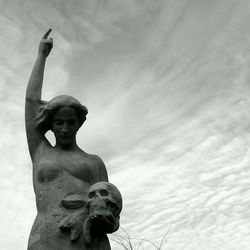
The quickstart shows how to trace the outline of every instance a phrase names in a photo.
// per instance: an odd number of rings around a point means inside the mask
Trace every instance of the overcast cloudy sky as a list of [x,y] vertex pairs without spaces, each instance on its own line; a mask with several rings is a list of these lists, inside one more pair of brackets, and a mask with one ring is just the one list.
[[[53,29],[54,48],[47,61],[42,99],[48,100],[59,94],[70,94],[78,99],[89,108],[88,118],[78,136],[78,143],[84,151],[100,155],[107,167],[110,179],[122,192],[124,204],[121,220],[122,227],[127,230],[131,237],[148,239],[159,245],[161,238],[172,225],[163,245],[163,250],[196,249],[246,250],[250,244],[250,108],[250,0],[244,0],[45,0],[41,1],[27,0],[0,0],[0,24],[1,28],[0,45],[0,124],[1,128],[0,161],[0,212],[1,216],[0,245],[2,250],[26,249],[29,234],[36,212],[32,181],[32,170],[26,142],[24,126],[24,96],[27,83],[37,52],[38,44],[43,33],[49,28]],[[152,250],[152,246],[145,245],[145,249]],[[115,250],[122,249],[113,243]]]

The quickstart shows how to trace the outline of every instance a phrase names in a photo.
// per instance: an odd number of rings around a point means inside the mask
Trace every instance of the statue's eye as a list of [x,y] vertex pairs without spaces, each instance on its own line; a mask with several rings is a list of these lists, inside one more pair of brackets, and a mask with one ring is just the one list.
[[99,191],[101,196],[109,196],[109,192],[108,191],[103,189],[104,190],[101,190]]
[[89,198],[93,198],[95,196],[95,192],[93,191],[91,192],[90,192],[88,196]]
[[68,125],[70,125],[71,126],[76,124],[78,122],[74,119],[70,119],[69,121],[68,119]]
[[60,125],[64,124],[63,123],[63,120],[59,119],[55,119],[54,123],[59,126]]

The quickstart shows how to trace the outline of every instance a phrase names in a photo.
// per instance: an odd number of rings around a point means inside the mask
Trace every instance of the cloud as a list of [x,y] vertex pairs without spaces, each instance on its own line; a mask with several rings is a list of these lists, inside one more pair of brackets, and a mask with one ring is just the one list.
[[89,108],[88,118],[78,136],[79,144],[89,152],[101,155],[107,165],[110,179],[123,193],[124,207],[121,218],[122,225],[133,237],[146,238],[158,244],[171,224],[171,229],[162,249],[215,249],[248,249],[249,241],[249,174],[249,97],[249,36],[249,19],[245,1],[224,1],[208,3],[204,1],[96,1],[44,1],[2,1],[5,7],[1,9],[0,25],[5,28],[1,37],[0,96],[2,111],[0,115],[1,134],[1,201],[0,213],[4,214],[2,232],[6,237],[0,241],[4,249],[15,249],[17,242],[12,240],[14,233],[21,248],[25,248],[31,224],[35,215],[35,206],[31,175],[31,166],[25,139],[23,109],[25,88],[36,54],[38,43],[43,32],[52,26],[55,46],[47,62],[44,83],[43,97],[47,100],[58,94],[72,94]]

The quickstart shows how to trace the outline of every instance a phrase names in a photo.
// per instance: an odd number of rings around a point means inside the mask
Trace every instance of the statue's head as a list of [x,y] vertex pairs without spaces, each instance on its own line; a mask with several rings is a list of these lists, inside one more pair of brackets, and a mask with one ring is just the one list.
[[66,142],[74,135],[75,135],[86,119],[86,116],[88,112],[87,108],[80,103],[79,101],[72,97],[67,95],[61,95],[53,98],[51,101],[47,102],[42,101],[40,109],[38,114],[36,118],[36,127],[44,131],[50,130],[54,132],[56,139],[60,139],[62,143]]

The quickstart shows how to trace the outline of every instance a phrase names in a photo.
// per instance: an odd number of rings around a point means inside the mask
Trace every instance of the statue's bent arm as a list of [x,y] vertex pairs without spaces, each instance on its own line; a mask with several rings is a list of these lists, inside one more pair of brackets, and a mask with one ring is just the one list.
[[36,151],[41,142],[50,143],[46,140],[45,133],[46,131],[39,130],[35,124],[35,118],[37,115],[41,100],[41,96],[43,80],[44,71],[46,59],[50,52],[53,46],[53,42],[52,38],[48,39],[47,38],[51,30],[50,28],[44,35],[40,43],[38,55],[34,66],[31,73],[26,92],[25,113],[26,133],[28,142],[29,150],[32,160],[33,160]]

